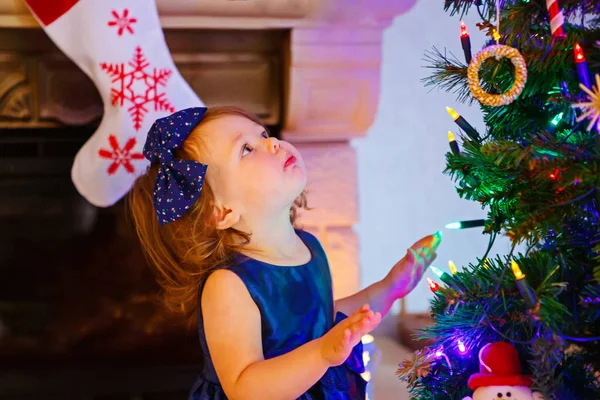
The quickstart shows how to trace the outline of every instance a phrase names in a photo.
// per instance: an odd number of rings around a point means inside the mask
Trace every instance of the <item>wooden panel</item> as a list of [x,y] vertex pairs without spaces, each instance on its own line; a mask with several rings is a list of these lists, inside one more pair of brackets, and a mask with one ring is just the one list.
[[[283,101],[282,68],[283,47],[287,36],[286,31],[167,31],[165,37],[175,63],[183,76],[193,89],[208,106],[225,105],[236,105],[258,114],[269,126],[281,123],[281,105]],[[0,128],[34,128],[67,125],[83,125],[95,123],[102,117],[103,105],[93,82],[48,39],[42,30],[14,30],[6,29],[0,31]]]
[[102,117],[103,107],[99,94],[93,82],[65,56],[55,53],[39,59],[37,63],[37,75],[34,80],[37,84],[39,95],[39,117],[41,121],[57,120],[67,125],[84,125]]
[[0,121],[4,119],[17,120],[15,121],[27,120],[31,118],[33,113],[32,106],[31,89],[27,81],[26,66],[22,58],[15,54],[0,53]]
[[279,91],[279,86],[278,60],[274,57],[264,57],[260,55],[247,54],[242,57],[236,56],[234,61],[231,56],[226,55],[204,56],[200,55],[196,56],[176,55],[175,61],[183,77],[208,106],[226,105],[236,105],[256,114],[268,124],[277,124],[279,120],[281,97]]

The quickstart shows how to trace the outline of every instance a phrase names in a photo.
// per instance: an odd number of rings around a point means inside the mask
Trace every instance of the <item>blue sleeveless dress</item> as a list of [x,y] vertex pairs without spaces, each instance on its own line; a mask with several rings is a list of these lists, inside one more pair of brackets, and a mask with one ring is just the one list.
[[[308,232],[298,230],[297,233],[310,250],[312,257],[310,261],[304,265],[289,267],[276,266],[240,255],[236,256],[236,262],[231,266],[226,268],[237,274],[244,283],[261,314],[262,339],[264,358],[269,359],[287,353],[308,342],[322,336],[347,316],[338,312],[334,319],[334,305],[332,291],[332,281],[326,255],[318,240]],[[328,369],[325,374],[318,382],[298,399],[305,400],[365,400],[366,383],[360,375],[364,370],[362,355],[362,344],[358,343],[344,364]],[[198,319],[199,338],[204,354],[204,368],[193,387],[189,399],[194,400],[227,400],[225,393],[220,385],[208,350],[199,306]],[[201,294],[203,283],[198,290]]]

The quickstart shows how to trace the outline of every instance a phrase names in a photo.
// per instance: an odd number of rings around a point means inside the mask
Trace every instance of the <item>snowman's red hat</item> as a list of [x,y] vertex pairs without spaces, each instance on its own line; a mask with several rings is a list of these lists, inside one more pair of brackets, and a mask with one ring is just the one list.
[[479,387],[492,386],[525,386],[530,387],[533,383],[530,376],[522,375],[521,365],[517,351],[512,345],[504,342],[494,342],[486,345],[479,351],[480,372],[469,376],[468,385],[471,390],[475,390]]

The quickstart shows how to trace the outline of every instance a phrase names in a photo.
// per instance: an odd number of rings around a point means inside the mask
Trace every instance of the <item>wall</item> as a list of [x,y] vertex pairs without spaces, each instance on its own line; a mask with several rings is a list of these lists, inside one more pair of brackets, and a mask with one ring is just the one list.
[[[447,271],[447,261],[451,259],[459,266],[474,262],[484,254],[488,239],[479,229],[460,231],[445,230],[444,225],[455,220],[484,218],[485,212],[479,204],[458,198],[450,177],[442,174],[445,164],[445,153],[449,150],[446,133],[450,129],[457,133],[457,127],[444,109],[446,105],[453,107],[481,132],[484,132],[481,114],[477,105],[471,107],[455,102],[455,95],[436,89],[425,88],[419,80],[429,74],[422,59],[425,52],[434,46],[454,53],[459,59],[464,60],[459,37],[459,16],[450,17],[443,9],[442,2],[420,0],[411,10],[397,18],[384,34],[381,85],[381,95],[377,117],[366,138],[352,141],[358,155],[359,223],[355,228],[360,240],[361,288],[382,278],[405,253],[407,247],[424,235],[443,229],[444,241],[438,252],[438,260],[433,264]],[[407,311],[412,312],[426,312],[431,293],[424,278],[421,283],[407,298]],[[464,20],[470,32],[473,56],[483,46],[484,36],[475,26],[478,16],[474,9]],[[492,253],[508,253],[508,241],[503,238],[497,241]],[[397,303],[393,312],[398,312],[399,308]],[[427,276],[435,277],[429,270]]]

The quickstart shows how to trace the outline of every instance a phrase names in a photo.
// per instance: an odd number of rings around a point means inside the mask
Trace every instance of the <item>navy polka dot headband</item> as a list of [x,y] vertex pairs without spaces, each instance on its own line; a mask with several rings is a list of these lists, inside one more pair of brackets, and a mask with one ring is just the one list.
[[163,118],[157,119],[149,130],[146,142],[143,151],[144,156],[153,164],[160,164],[153,191],[153,201],[155,212],[160,224],[164,225],[180,219],[184,214],[198,198],[204,181],[207,165],[191,160],[175,160],[173,154],[176,149],[180,148],[185,140],[202,119],[207,111],[206,107],[195,107],[182,110]]

